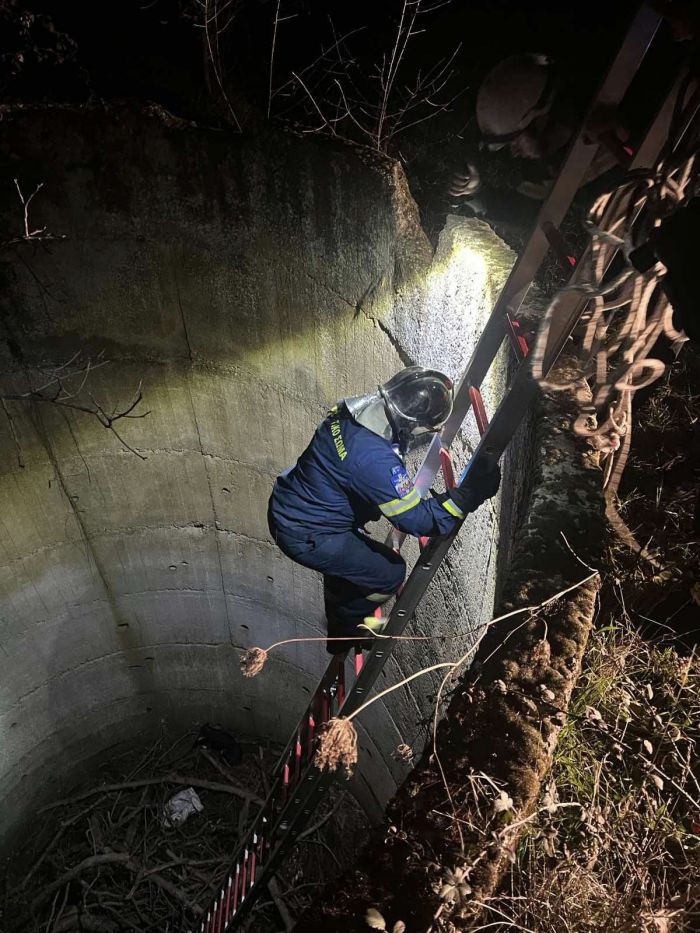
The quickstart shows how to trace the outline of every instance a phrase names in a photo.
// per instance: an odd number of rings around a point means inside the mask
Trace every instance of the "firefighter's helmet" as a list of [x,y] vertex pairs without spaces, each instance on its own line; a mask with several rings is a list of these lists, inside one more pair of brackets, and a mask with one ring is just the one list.
[[524,132],[535,119],[548,112],[551,106],[555,88],[555,70],[550,59],[545,55],[529,53],[511,56],[501,61],[486,75],[478,91],[476,103],[476,118],[484,141],[489,149],[497,150],[511,142]]
[[452,410],[453,398],[453,385],[451,380],[440,372],[419,366],[410,366],[401,371],[378,389],[384,402],[386,413],[394,433],[395,439],[402,451],[405,452],[425,435],[438,431],[447,420]]

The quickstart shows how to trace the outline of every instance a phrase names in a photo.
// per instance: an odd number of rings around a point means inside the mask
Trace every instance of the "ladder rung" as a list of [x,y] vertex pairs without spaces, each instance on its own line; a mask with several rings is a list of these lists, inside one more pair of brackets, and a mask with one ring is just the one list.
[[221,889],[220,898],[220,907],[216,930],[216,933],[223,933],[225,922],[226,924],[226,888],[225,886]]
[[[440,467],[444,480],[447,491],[456,485],[451,455],[449,450],[445,448],[441,448],[439,453],[440,463]],[[431,539],[429,536],[421,536],[419,539],[419,546],[421,550],[428,546]]]
[[248,873],[249,852],[247,847],[244,852],[243,864],[242,866],[240,887],[241,891],[241,903],[245,897]]
[[469,395],[480,435],[483,436],[487,430],[489,422],[486,414],[480,390],[474,386],[470,386],[469,391]]
[[622,168],[627,169],[634,157],[634,150],[619,138],[613,130],[609,130],[599,135],[598,140],[610,153]]
[[452,458],[449,450],[445,448],[441,448],[440,453],[440,464],[446,488],[451,489],[456,485],[452,460]]
[[356,678],[361,673],[364,661],[364,657],[362,649],[356,649],[354,657],[354,666]]
[[313,746],[315,735],[315,720],[313,714],[309,712],[307,723],[307,757],[309,761],[312,758]]
[[506,321],[509,339],[514,350],[519,360],[523,359],[528,355],[529,349],[527,341],[522,332],[520,324],[517,320],[511,318],[509,314],[506,314]]
[[544,221],[541,226],[543,232],[557,258],[558,262],[565,272],[570,273],[577,264],[576,258],[571,251],[559,229],[550,221]]
[[237,863],[235,873],[233,887],[233,914],[235,914],[238,908],[239,900],[239,893],[240,871],[240,865],[241,864]]
[[255,882],[256,865],[257,855],[257,847],[258,841],[255,833],[253,835],[253,844],[251,850],[250,865],[249,888],[253,886]]
[[227,926],[231,915],[231,903],[232,883],[232,879],[229,874],[228,881],[226,887],[226,900],[224,920],[224,931]]
[[295,746],[295,757],[294,774],[295,784],[298,783],[301,771],[302,750],[301,733],[298,731]]

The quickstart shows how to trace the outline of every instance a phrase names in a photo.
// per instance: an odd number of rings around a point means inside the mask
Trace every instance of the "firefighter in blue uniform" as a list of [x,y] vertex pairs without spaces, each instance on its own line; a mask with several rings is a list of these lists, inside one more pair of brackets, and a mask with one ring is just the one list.
[[[402,456],[422,439],[441,428],[452,410],[452,382],[441,373],[414,365],[400,372],[371,395],[344,399],[332,408],[295,466],[277,478],[269,503],[268,521],[271,534],[282,551],[295,562],[323,573],[325,606],[329,638],[363,638],[356,626],[401,589],[407,566],[400,555],[364,533],[364,524],[384,516],[399,530],[418,537],[450,533],[456,522],[496,493],[501,479],[498,465],[476,465],[462,486],[423,500],[407,474]],[[348,641],[328,641],[327,650],[335,654],[347,650]]]

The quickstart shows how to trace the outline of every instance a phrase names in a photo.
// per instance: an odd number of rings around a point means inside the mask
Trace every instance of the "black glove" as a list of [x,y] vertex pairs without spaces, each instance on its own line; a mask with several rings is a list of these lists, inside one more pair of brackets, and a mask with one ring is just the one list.
[[462,512],[466,513],[475,511],[486,500],[495,495],[499,488],[501,480],[501,471],[497,463],[490,463],[485,460],[479,460],[470,471],[467,478],[462,485],[449,490],[446,497],[452,500]]

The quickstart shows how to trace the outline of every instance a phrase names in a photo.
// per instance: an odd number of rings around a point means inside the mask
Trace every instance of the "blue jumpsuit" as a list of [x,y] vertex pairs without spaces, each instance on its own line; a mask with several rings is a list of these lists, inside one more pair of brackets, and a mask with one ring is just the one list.
[[330,411],[295,466],[277,478],[269,503],[268,521],[271,534],[282,551],[293,560],[324,575],[325,608],[330,635],[347,636],[356,634],[356,626],[380,604],[386,601],[400,589],[407,568],[401,556],[385,545],[370,538],[362,530],[366,522],[379,519],[382,514],[401,531],[418,536],[448,533],[464,514],[451,499],[421,499],[405,469],[404,463],[390,442],[356,422],[342,401]]

